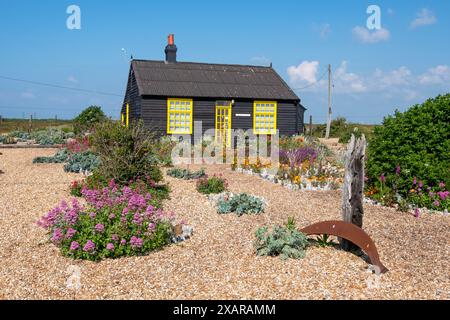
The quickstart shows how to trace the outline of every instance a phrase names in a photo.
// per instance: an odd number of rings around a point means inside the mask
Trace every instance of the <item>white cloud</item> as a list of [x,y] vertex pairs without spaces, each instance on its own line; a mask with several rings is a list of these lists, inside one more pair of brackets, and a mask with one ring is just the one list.
[[376,30],[371,31],[366,28],[359,26],[355,26],[352,31],[357,40],[363,43],[375,43],[383,41],[387,41],[390,37],[390,31],[384,28],[383,28]]
[[335,89],[343,93],[359,93],[367,91],[367,87],[364,82],[364,79],[360,75],[351,72],[347,72],[348,62],[344,60],[336,70],[333,77],[333,82]]
[[270,59],[264,56],[255,56],[250,59],[252,62],[258,65],[262,65],[266,66],[270,65],[271,62]]
[[414,29],[415,28],[422,26],[435,24],[437,21],[437,19],[431,11],[425,8],[422,8],[417,14],[415,19],[411,22],[410,27]]
[[78,81],[73,75],[70,75],[67,79],[67,81],[75,84],[79,82]]
[[297,85],[310,84],[317,82],[317,75],[319,63],[318,61],[304,61],[297,66],[292,66],[288,67],[287,72],[289,76],[291,82]]
[[[374,93],[383,97],[400,98],[406,101],[412,101],[423,95],[430,88],[436,88],[436,85],[445,86],[450,89],[450,67],[446,65],[441,65],[430,68],[422,74],[414,74],[407,66],[401,66],[395,69],[385,71],[378,68],[370,74],[363,74],[350,71],[348,61],[342,61],[340,65],[334,69],[332,75],[333,93],[338,94],[349,94],[355,97],[362,93]],[[304,61],[297,66],[290,66],[287,70],[290,82],[293,88],[303,88],[296,91],[301,92],[305,92],[326,93],[328,81],[326,75],[321,70],[326,70],[320,67],[319,61]]]
[[446,65],[440,65],[433,68],[429,68],[426,72],[419,76],[419,80],[421,84],[443,84],[447,83],[447,85],[450,81],[450,67]]
[[384,72],[377,68],[374,73],[372,78],[370,79],[371,83],[375,84],[379,88],[385,88],[390,86],[394,86],[409,85],[413,80],[412,73],[406,66],[402,66],[397,69],[388,72]]

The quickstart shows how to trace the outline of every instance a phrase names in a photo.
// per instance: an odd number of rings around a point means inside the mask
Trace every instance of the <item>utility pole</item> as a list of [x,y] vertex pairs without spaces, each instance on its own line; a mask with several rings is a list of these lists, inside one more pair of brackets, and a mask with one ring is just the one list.
[[325,138],[328,139],[329,139],[331,124],[332,111],[331,108],[331,64],[329,64],[328,67],[328,114],[326,130],[326,134]]

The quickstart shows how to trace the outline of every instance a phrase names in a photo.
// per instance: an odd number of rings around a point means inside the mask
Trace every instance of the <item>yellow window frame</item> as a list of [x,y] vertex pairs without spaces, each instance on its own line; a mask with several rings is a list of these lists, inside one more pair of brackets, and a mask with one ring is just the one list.
[[[167,98],[167,134],[192,134],[193,112],[193,99],[179,98]],[[174,127],[171,124],[171,118],[172,114],[175,118],[175,123],[178,116],[179,121],[182,118],[186,119],[186,116],[189,116],[189,126],[188,130],[176,129],[170,129]],[[179,109],[171,109],[171,103],[173,102],[175,106],[180,106]],[[186,102],[189,102],[189,107],[188,111],[186,108]],[[184,104],[185,110],[180,109]],[[186,127],[186,125],[183,126]]]
[[[269,134],[271,135],[276,134],[277,126],[277,101],[254,101],[253,116],[253,130],[254,134]],[[257,121],[257,117],[262,117],[266,119],[263,121]],[[270,119],[272,115],[273,123]]]

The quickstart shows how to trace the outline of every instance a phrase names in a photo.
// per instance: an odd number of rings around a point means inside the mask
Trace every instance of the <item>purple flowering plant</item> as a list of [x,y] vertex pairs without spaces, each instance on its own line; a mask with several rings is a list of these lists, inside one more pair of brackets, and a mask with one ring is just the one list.
[[83,188],[82,195],[87,204],[82,205],[77,199],[73,199],[70,204],[64,201],[50,211],[39,220],[38,224],[49,232],[50,241],[61,249],[62,254],[76,259],[99,260],[105,258],[115,258],[123,256],[141,255],[169,244],[173,231],[174,216],[167,214],[161,209],[156,207],[151,195],[146,188],[141,189],[125,186],[121,187],[112,180],[102,190]]

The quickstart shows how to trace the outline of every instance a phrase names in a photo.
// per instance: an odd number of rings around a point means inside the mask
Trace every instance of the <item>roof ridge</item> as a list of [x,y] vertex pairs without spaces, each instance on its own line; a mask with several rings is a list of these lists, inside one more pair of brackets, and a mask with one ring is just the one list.
[[134,59],[131,61],[148,62],[155,62],[162,63],[169,66],[173,64],[173,65],[182,64],[194,64],[205,65],[222,66],[226,66],[247,67],[252,67],[261,68],[272,69],[274,68],[270,66],[252,65],[240,64],[214,63],[204,62],[184,61],[177,61],[176,63],[172,63],[166,64],[164,60],[159,60],[139,59]]

